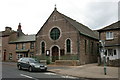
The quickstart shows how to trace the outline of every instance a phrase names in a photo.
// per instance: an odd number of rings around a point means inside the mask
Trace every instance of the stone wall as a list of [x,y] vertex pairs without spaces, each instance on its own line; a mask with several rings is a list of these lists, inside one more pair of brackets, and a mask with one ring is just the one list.
[[79,60],[57,60],[56,59],[55,64],[58,65],[71,66],[79,66],[80,64],[79,65]]
[[120,67],[120,59],[115,59],[117,60],[109,60],[107,63],[108,66],[119,67]]

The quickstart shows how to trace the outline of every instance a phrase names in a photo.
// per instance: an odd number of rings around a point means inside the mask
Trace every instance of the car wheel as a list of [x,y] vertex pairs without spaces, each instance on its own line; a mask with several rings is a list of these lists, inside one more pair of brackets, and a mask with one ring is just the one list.
[[43,70],[46,72],[47,70],[48,69]]
[[33,70],[31,66],[29,68],[29,72],[32,72]]
[[20,65],[19,64],[18,68],[20,71],[22,69]]

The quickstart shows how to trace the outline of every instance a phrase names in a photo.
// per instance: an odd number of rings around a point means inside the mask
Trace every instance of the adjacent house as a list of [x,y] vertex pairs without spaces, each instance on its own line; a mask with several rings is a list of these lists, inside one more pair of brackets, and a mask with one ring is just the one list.
[[12,41],[13,37],[15,40],[17,37],[17,31],[12,30],[12,28],[10,27],[5,27],[5,31],[1,31],[0,34],[1,32],[1,36],[0,36],[2,44],[1,49],[2,57],[2,61],[5,61],[9,59],[6,57],[8,57],[9,49],[9,40],[11,39]]
[[105,53],[103,54],[101,54],[101,58],[103,61],[103,55],[106,55],[108,61],[109,60],[113,60],[120,59],[120,24],[119,26],[120,22],[120,21],[116,22],[99,30],[98,29],[99,35],[100,40],[103,40],[105,43]]
[[35,35],[26,35],[23,33],[21,28],[21,24],[19,23],[17,31],[12,30],[12,29],[11,27],[7,27],[4,29],[6,30],[1,32],[2,36],[1,34],[2,46],[2,51],[1,49],[2,53],[2,61],[17,61],[19,58],[24,57],[32,57],[34,55],[35,39]]
[[55,8],[51,15],[49,17],[46,21],[42,27],[38,32],[36,35],[36,55],[40,57],[42,59],[46,57],[48,57],[49,58],[51,62],[56,62],[58,60],[79,60],[80,65],[81,64],[85,64],[90,63],[97,62],[97,53],[99,53],[98,46],[99,48],[98,41],[98,36],[90,29],[86,26],[61,13],[57,11],[57,8]]
[[34,56],[35,48],[35,35],[23,35],[25,36],[20,36],[20,37],[13,41],[10,41],[9,44],[10,48],[9,53],[9,60],[11,60],[12,58],[11,57],[13,52],[14,57],[13,58],[13,60],[17,60],[22,57],[33,57]]

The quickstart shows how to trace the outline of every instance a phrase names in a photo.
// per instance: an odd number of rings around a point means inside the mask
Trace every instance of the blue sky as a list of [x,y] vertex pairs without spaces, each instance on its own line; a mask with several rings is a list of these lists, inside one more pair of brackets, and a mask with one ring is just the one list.
[[0,0],[0,31],[2,31],[4,30],[6,26],[12,27],[13,30],[17,30],[17,27],[19,23],[20,22],[22,26],[23,32],[26,34],[36,34],[48,18],[54,9],[56,3],[57,7],[57,10],[62,13],[69,17],[70,17],[75,20],[76,20],[81,23],[87,26],[92,29],[99,29],[106,26],[111,24],[117,21],[118,21],[118,1],[120,0]]

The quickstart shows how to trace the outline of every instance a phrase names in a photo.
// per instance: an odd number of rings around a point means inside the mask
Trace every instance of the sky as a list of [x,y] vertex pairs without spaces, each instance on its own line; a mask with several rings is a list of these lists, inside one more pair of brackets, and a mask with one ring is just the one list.
[[20,24],[21,22],[23,32],[26,34],[36,34],[40,29],[53,11],[56,3],[57,10],[61,13],[89,27],[90,29],[95,30],[100,29],[113,23],[117,21],[118,21],[118,1],[120,0],[0,0],[0,31],[4,31],[6,26],[10,27],[14,30],[17,30],[19,22]]

